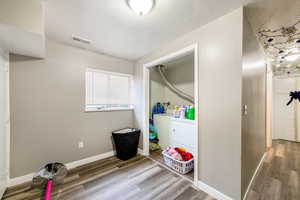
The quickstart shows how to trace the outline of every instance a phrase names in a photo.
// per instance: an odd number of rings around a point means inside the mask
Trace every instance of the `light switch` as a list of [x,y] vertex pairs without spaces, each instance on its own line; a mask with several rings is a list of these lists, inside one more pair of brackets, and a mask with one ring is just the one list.
[[249,106],[245,105],[243,107],[243,114],[246,115],[248,114],[248,107]]

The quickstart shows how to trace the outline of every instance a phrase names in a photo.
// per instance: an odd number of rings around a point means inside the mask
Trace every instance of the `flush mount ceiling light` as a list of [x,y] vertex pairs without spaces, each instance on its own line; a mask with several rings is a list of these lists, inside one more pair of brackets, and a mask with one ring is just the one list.
[[136,13],[140,15],[145,15],[149,13],[152,9],[154,7],[155,1],[156,0],[127,0],[127,3],[130,8]]

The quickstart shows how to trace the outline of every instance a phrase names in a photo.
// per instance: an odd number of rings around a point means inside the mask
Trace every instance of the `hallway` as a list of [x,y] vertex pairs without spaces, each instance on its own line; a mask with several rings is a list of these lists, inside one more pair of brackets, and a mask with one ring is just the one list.
[[292,142],[281,140],[273,140],[273,147],[268,151],[264,162],[257,176],[254,181],[248,194],[247,200],[300,200],[300,187],[299,183],[300,171],[300,143]]

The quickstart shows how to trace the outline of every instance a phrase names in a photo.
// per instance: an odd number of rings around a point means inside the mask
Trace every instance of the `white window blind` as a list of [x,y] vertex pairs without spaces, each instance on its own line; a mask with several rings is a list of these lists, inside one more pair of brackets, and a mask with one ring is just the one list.
[[88,69],[86,72],[86,111],[93,110],[113,110],[128,109],[132,109],[131,99],[132,77],[131,75],[98,70]]

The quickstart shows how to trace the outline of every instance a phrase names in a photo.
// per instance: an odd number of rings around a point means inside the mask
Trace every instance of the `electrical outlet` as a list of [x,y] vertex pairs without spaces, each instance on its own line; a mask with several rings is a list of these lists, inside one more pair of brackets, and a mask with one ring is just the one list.
[[83,141],[79,141],[81,142],[78,142],[78,147],[79,149],[84,148],[84,144]]

